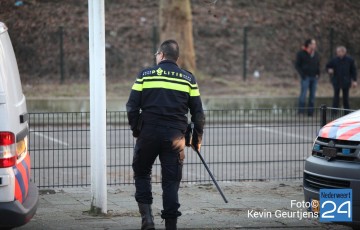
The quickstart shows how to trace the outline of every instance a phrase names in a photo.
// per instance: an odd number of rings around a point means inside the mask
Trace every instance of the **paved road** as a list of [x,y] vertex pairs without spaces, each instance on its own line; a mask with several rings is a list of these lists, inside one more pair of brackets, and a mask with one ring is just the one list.
[[[181,211],[183,215],[179,218],[178,225],[179,229],[314,229],[345,230],[350,228],[342,225],[321,223],[317,218],[309,217],[303,217],[307,212],[305,208],[291,204],[291,200],[298,202],[303,202],[302,181],[292,181],[276,182],[267,182],[219,183],[230,203],[225,204],[212,184],[182,184],[180,190]],[[76,229],[139,229],[140,219],[137,206],[133,196],[134,192],[134,186],[116,186],[108,188],[108,214],[104,216],[92,216],[86,212],[90,209],[91,197],[90,188],[70,188],[51,190],[43,190],[40,196],[40,205],[37,213],[30,223],[18,229],[23,230],[35,229],[39,230]],[[161,197],[161,185],[153,185],[154,200],[153,209],[157,229],[164,229],[164,224],[159,216],[162,208]],[[265,215],[260,216],[261,212]]]

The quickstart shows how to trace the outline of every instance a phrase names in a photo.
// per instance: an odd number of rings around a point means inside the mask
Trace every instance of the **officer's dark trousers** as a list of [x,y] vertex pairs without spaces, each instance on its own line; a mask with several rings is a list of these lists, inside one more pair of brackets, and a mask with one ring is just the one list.
[[169,219],[176,218],[182,214],[178,210],[180,206],[178,196],[179,185],[182,177],[182,169],[184,154],[185,140],[183,131],[177,129],[161,126],[144,124],[140,134],[137,140],[134,152],[133,163],[134,176],[136,189],[135,198],[138,203],[152,204],[153,199],[151,185],[151,179],[152,165],[158,155],[161,163],[163,197],[163,208],[161,217],[164,219]]

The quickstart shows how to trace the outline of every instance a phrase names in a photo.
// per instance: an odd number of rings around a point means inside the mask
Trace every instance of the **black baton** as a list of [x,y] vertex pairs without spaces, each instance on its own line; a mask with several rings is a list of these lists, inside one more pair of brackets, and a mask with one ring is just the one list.
[[[217,189],[221,195],[225,203],[228,203],[228,201],[222,191],[213,175],[210,170],[204,159],[200,153],[199,150],[195,149],[195,147],[193,148],[198,155],[206,169],[211,178]],[[194,126],[193,122],[192,124],[191,122],[191,126],[190,141],[192,138],[192,134]],[[190,142],[191,144],[191,141]]]

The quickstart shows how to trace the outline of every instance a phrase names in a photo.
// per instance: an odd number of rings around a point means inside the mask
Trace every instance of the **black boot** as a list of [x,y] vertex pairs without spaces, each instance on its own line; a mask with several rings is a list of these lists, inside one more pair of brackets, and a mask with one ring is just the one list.
[[153,230],[155,229],[154,225],[152,212],[151,207],[151,205],[149,204],[138,203],[139,209],[139,211],[141,215],[142,219],[142,223],[141,230]]
[[177,230],[177,218],[173,218],[175,219],[165,219],[165,229],[168,230]]

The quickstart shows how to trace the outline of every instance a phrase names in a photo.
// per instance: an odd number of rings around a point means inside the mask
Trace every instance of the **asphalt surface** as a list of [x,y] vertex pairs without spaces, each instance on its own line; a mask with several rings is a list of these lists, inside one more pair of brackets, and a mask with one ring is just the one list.
[[[306,207],[297,206],[303,201],[302,181],[275,181],[265,182],[253,182],[219,183],[230,203],[224,202],[214,186],[210,184],[190,184],[182,183],[180,191],[180,199],[182,216],[178,220],[178,229],[350,229],[350,227],[332,223],[321,223],[317,218],[303,217],[307,212]],[[36,214],[29,223],[16,229],[22,230],[33,229],[140,229],[141,220],[134,197],[134,185],[108,187],[108,214],[95,216],[89,214],[91,199],[90,187],[41,190],[39,206]],[[155,219],[156,229],[164,229],[164,223],[160,217],[160,212],[162,208],[161,197],[161,188],[159,184],[154,184],[153,189],[154,200],[153,209]]]

